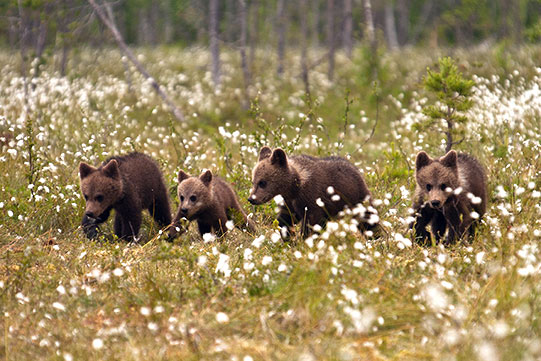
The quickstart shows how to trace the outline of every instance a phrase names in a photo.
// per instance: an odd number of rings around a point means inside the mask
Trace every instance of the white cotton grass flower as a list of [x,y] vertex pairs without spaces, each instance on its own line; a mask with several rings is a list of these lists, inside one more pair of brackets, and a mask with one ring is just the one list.
[[458,188],[457,186],[456,190],[455,188],[453,192],[455,195],[459,195],[463,192],[463,188],[459,186]]
[[252,241],[252,246],[256,248],[260,248],[265,238],[264,235],[261,235],[254,239],[253,243]]
[[149,316],[151,313],[151,309],[148,307],[144,306],[140,308],[140,311],[141,315],[145,316]]
[[216,321],[221,324],[223,324],[229,322],[229,317],[226,313],[222,312],[218,312],[216,315]]
[[340,201],[341,197],[337,194],[334,194],[331,198],[332,201],[336,202]]
[[233,230],[235,226],[233,221],[232,220],[228,220],[225,225],[226,227],[229,231]]
[[265,266],[269,265],[272,261],[272,257],[270,256],[264,256],[261,262],[262,265]]
[[157,323],[153,322],[149,322],[147,326],[147,327],[151,332],[155,332],[159,330],[159,327]]
[[223,277],[229,278],[231,274],[231,270],[229,265],[229,261],[230,257],[224,254],[220,253],[218,262],[216,266],[215,272],[217,273],[221,273],[225,276]]
[[480,265],[484,263],[485,254],[487,254],[483,251],[482,251],[476,254],[476,263]]
[[203,239],[205,243],[209,243],[214,241],[216,238],[216,236],[214,234],[210,233],[207,233],[203,234]]
[[58,302],[55,302],[52,304],[53,308],[54,308],[60,311],[65,311],[66,309],[64,305],[62,303]]
[[332,186],[328,186],[326,190],[326,191],[329,195],[333,195],[335,192],[334,187]]
[[120,276],[124,275],[124,270],[121,268],[115,268],[113,271],[113,275],[117,277],[122,277]]
[[270,237],[272,242],[275,243],[276,243],[281,240],[282,237],[281,237],[280,233],[276,232],[273,232]]
[[198,256],[198,258],[197,263],[199,267],[201,267],[205,266],[205,265],[207,261],[207,256],[203,255],[202,255]]
[[323,208],[325,205],[321,198],[317,198],[316,201],[316,203],[318,206]]
[[60,295],[64,295],[66,294],[66,290],[64,286],[63,285],[59,285],[56,289],[57,291]]
[[355,308],[352,308],[348,306],[344,308],[344,312],[350,316],[352,322],[356,332],[361,334],[369,331],[373,323],[377,317],[375,311],[370,307],[365,308],[361,311]]
[[476,346],[478,358],[480,360],[486,360],[497,361],[500,359],[499,354],[495,346],[491,342],[487,341],[483,341],[477,346]]
[[[278,194],[273,198],[275,202],[278,206],[283,206],[285,205],[285,201],[282,195]],[[254,198],[255,200],[255,197]]]
[[92,341],[92,346],[95,350],[99,350],[103,348],[104,344],[103,340],[99,338],[97,338]]
[[508,194],[505,190],[502,185],[498,185],[496,188],[497,194],[495,195],[499,198],[503,198],[501,199],[507,198]]
[[442,289],[442,286],[435,283],[430,283],[425,286],[421,291],[421,296],[424,300],[429,308],[435,312],[440,312],[447,308],[449,301],[448,297]]

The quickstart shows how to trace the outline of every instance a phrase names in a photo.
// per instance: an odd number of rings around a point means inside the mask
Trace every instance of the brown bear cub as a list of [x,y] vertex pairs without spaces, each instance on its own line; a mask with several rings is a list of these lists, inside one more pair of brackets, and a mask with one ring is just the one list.
[[86,201],[86,207],[82,222],[83,231],[91,239],[97,237],[98,225],[106,221],[112,209],[116,211],[114,226],[114,232],[119,238],[131,241],[135,240],[138,234],[142,220],[142,210],[146,208],[161,227],[165,227],[171,223],[171,214],[168,194],[161,171],[155,161],[148,156],[140,153],[132,153],[127,155],[109,158],[98,169],[83,162],[79,166],[79,170],[81,189]]
[[203,236],[204,234],[213,232],[218,237],[222,236],[227,230],[226,224],[228,220],[242,219],[243,225],[247,225],[251,232],[255,230],[253,222],[249,220],[240,205],[237,197],[231,186],[222,179],[213,175],[211,171],[207,170],[198,177],[192,177],[180,169],[178,176],[178,194],[180,201],[179,208],[173,220],[172,226],[169,231],[169,237],[172,239],[177,236],[181,218],[185,218],[190,221],[195,220],[197,221],[199,233]]
[[431,224],[431,232],[437,243],[442,238],[447,230],[446,244],[450,244],[461,238],[466,232],[473,236],[475,223],[485,212],[487,200],[487,183],[485,170],[475,158],[469,155],[451,150],[444,156],[438,159],[432,159],[423,150],[416,156],[416,178],[417,184],[413,202],[414,220],[411,226],[414,230],[416,240],[423,245],[430,244],[430,234],[426,229],[427,225]]
[[253,187],[248,201],[255,205],[266,203],[278,195],[282,195],[284,202],[277,217],[283,239],[289,239],[289,232],[295,223],[301,222],[301,230],[303,238],[309,237],[315,224],[324,227],[328,219],[336,216],[348,206],[359,218],[361,229],[370,230],[377,228],[378,219],[375,211],[370,205],[367,210],[360,203],[370,200],[370,193],[361,174],[357,168],[344,158],[334,156],[323,158],[318,158],[306,155],[288,157],[282,148],[272,149],[266,146],[261,148],[258,163],[254,168],[252,177]]

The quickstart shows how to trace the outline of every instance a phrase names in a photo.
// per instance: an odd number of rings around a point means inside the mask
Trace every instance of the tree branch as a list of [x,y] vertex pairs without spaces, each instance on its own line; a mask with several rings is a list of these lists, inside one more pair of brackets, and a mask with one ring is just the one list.
[[150,76],[150,75],[140,62],[137,60],[132,51],[128,48],[116,26],[113,19],[108,17],[101,7],[97,4],[95,0],[88,0],[88,1],[102,22],[111,32],[121,50],[125,53],[128,58],[135,66],[138,71],[149,81],[156,92],[162,100],[170,109],[174,116],[180,121],[185,121],[185,118],[183,114],[170,99],[153,77]]

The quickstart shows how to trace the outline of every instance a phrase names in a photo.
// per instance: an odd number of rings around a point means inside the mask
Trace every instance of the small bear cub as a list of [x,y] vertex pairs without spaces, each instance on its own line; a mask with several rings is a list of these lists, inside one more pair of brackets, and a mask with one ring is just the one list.
[[146,208],[161,227],[165,227],[171,223],[171,214],[168,194],[161,171],[153,159],[141,153],[132,153],[127,155],[109,158],[98,169],[83,162],[79,164],[80,185],[86,204],[85,212],[82,220],[82,229],[90,240],[98,235],[98,225],[106,221],[112,209],[116,211],[114,226],[114,232],[121,239],[132,241],[136,239],[142,222],[142,210]]
[[255,229],[253,222],[249,220],[240,205],[237,197],[231,186],[219,177],[213,175],[210,170],[206,170],[198,177],[192,177],[180,169],[178,176],[178,194],[180,201],[179,207],[169,231],[170,240],[176,237],[178,233],[177,229],[181,227],[180,222],[181,217],[190,220],[188,221],[196,220],[198,225],[198,229],[201,236],[207,233],[213,232],[219,237],[223,235],[227,230],[226,223],[229,220],[242,219],[243,224],[247,226],[249,230],[254,231]]
[[347,207],[353,211],[363,230],[371,230],[376,228],[378,221],[377,213],[370,204],[367,210],[361,203],[370,200],[370,193],[361,174],[357,168],[344,158],[334,156],[323,158],[318,158],[306,155],[301,155],[288,157],[283,149],[278,148],[274,149],[264,146],[260,151],[258,162],[253,170],[252,179],[253,187],[248,201],[255,205],[266,203],[278,195],[282,196],[284,203],[280,208],[277,218],[281,231],[283,239],[288,240],[290,230],[295,223],[301,222],[301,232],[304,239],[312,233],[314,225],[324,227],[328,219],[336,216]]
[[423,150],[416,156],[416,170],[415,174],[417,184],[413,202],[414,220],[411,226],[414,230],[416,241],[423,245],[430,244],[430,234],[426,229],[427,225],[431,224],[431,233],[437,243],[447,233],[445,244],[450,244],[463,237],[466,232],[473,236],[476,221],[485,213],[487,200],[487,183],[485,170],[475,158],[469,155],[451,150],[443,157],[436,159],[431,159]]

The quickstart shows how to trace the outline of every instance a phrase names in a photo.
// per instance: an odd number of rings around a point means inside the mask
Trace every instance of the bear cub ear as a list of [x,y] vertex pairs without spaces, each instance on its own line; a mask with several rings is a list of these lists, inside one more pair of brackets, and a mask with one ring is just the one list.
[[457,154],[455,150],[450,150],[440,161],[440,163],[446,167],[451,168],[456,168],[457,166]]
[[287,157],[285,151],[280,148],[276,148],[272,153],[271,160],[271,164],[275,164],[279,166],[283,167],[287,166]]
[[269,146],[265,146],[260,149],[259,158],[258,160],[260,161],[267,158],[271,156],[272,152],[271,148],[267,147]]
[[88,165],[87,163],[81,162],[80,161],[79,167],[79,171],[80,179],[84,179],[85,178],[92,173],[97,170],[97,169],[92,166]]
[[112,159],[104,166],[102,170],[107,177],[114,179],[119,179],[120,175],[118,166],[118,162],[114,159]]
[[426,152],[422,151],[418,153],[416,159],[416,169],[417,171],[433,162],[431,158],[430,158]]
[[189,175],[182,170],[180,170],[178,174],[178,182],[179,184],[183,181],[191,177],[189,176],[191,175]]
[[212,173],[210,170],[206,170],[201,174],[199,178],[203,183],[204,185],[208,187],[210,184],[212,180]]

